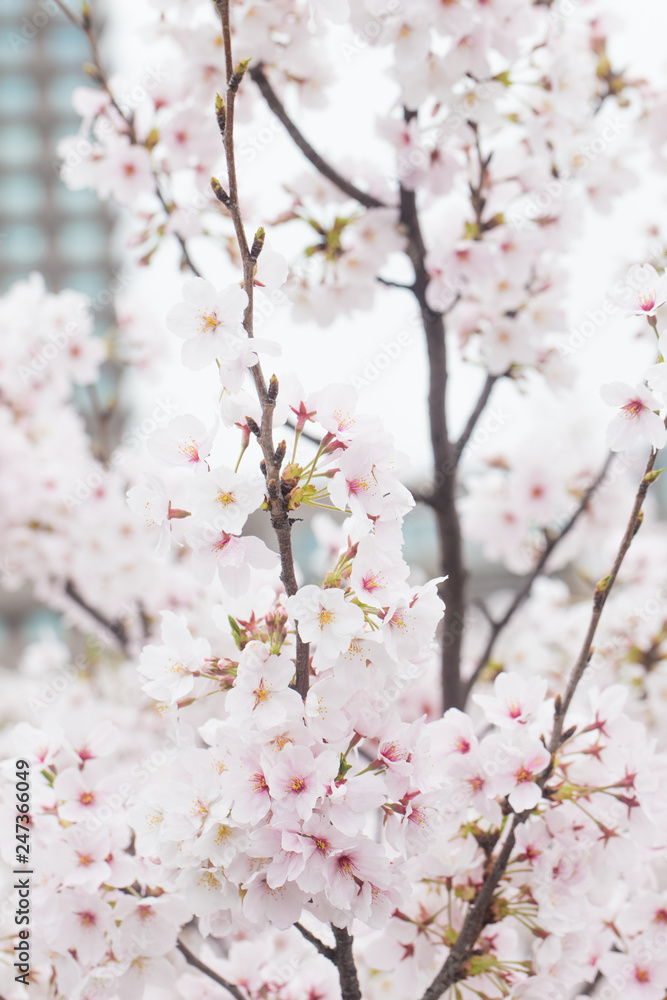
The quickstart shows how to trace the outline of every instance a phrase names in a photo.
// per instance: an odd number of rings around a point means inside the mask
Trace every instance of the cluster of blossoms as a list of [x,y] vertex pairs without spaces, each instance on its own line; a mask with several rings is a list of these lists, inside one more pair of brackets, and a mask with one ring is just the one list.
[[[3,334],[0,367],[0,449],[5,475],[0,492],[3,509],[3,530],[0,545],[0,583],[4,589],[17,590],[28,582],[38,600],[72,617],[82,628],[91,627],[91,616],[72,600],[71,592],[84,597],[89,606],[103,610],[109,620],[137,619],[139,601],[149,615],[172,603],[178,589],[178,572],[169,567],[159,588],[146,586],[157,568],[149,540],[139,532],[124,499],[127,478],[132,476],[140,435],[127,431],[114,454],[104,454],[94,415],[86,423],[81,412],[84,388],[95,396],[101,366],[108,357],[108,342],[93,333],[93,315],[87,297],[72,291],[49,294],[40,275],[34,274],[29,280],[17,283],[0,301],[0,325]],[[168,420],[174,409],[168,400],[159,400],[153,410],[156,420],[151,420],[148,429]],[[133,630],[141,636],[141,624]]]
[[[79,297],[47,295],[35,278],[3,299],[10,346],[0,370],[1,441],[22,488],[9,497],[8,561],[43,601],[65,610],[78,594],[80,613],[118,626],[130,608],[145,646],[74,666],[62,646],[41,642],[20,663],[19,682],[26,695],[66,687],[49,713],[2,736],[2,785],[12,803],[15,758],[32,765],[30,841],[40,869],[34,884],[34,945],[30,986],[14,976],[12,906],[3,908],[0,994],[8,1000],[226,1000],[418,1000],[582,1000],[663,1000],[667,992],[666,769],[657,703],[667,689],[663,655],[667,625],[649,603],[662,583],[651,553],[659,530],[642,531],[611,600],[613,623],[582,659],[588,677],[563,704],[564,677],[577,659],[589,612],[562,580],[538,580],[515,617],[502,625],[506,594],[489,600],[490,630],[507,628],[490,655],[485,626],[461,621],[464,679],[481,677],[467,710],[433,711],[432,683],[446,577],[416,583],[404,558],[403,522],[415,503],[400,479],[408,463],[347,383],[306,391],[296,378],[264,381],[260,361],[279,352],[275,342],[252,336],[252,322],[289,297],[297,317],[322,324],[373,305],[382,280],[415,294],[435,354],[446,333],[431,327],[447,313],[451,348],[494,378],[563,380],[555,336],[563,327],[561,265],[587,203],[602,209],[633,180],[612,154],[649,97],[610,66],[601,22],[522,0],[349,4],[344,0],[198,4],[164,1],[149,33],[174,62],[145,75],[139,92],[93,68],[100,89],[75,92],[82,131],[60,145],[67,184],[90,187],[130,209],[142,263],[149,263],[165,235],[174,234],[191,271],[193,246],[223,245],[235,269],[231,284],[191,277],[165,319],[189,371],[219,376],[210,420],[171,412],[147,438],[148,475],[95,462],[81,419],[70,402],[71,384],[93,384],[104,356]],[[580,508],[598,471],[594,451],[581,455],[576,413],[569,431],[572,447],[559,466],[529,447],[466,479],[467,496],[452,494],[449,525],[462,515],[463,536],[515,571],[528,570],[574,511],[583,516],[543,571],[562,569],[582,547],[578,567],[595,580],[614,555],[603,536],[618,530],[618,497],[637,476],[632,462],[610,469],[593,506]],[[344,163],[353,185],[307,175],[291,177],[285,200],[239,207],[225,115],[240,123],[239,152],[261,153],[259,94],[282,113],[273,85],[317,109],[336,76],[335,40],[345,67],[367,46],[383,49],[398,110],[377,124],[390,164]],[[643,385],[605,387],[604,401],[620,406],[607,443],[620,451],[642,434],[655,449],[664,444],[665,334],[659,334],[660,355]],[[322,574],[304,586],[292,560],[290,529],[309,506],[336,518]],[[649,264],[632,270],[625,307],[659,332],[666,283]],[[258,228],[251,248],[238,236],[246,217],[318,236],[291,269]],[[93,470],[100,477],[73,514],[66,500]],[[260,537],[262,518],[275,529],[279,553]],[[405,286],[403,252],[413,264],[415,283]],[[442,534],[446,496],[432,503]],[[606,599],[606,577],[596,586],[596,608]],[[229,445],[231,431],[241,434],[240,456]],[[67,471],[48,457],[66,451]],[[422,238],[417,207],[429,210]],[[199,188],[214,173],[213,196]]]

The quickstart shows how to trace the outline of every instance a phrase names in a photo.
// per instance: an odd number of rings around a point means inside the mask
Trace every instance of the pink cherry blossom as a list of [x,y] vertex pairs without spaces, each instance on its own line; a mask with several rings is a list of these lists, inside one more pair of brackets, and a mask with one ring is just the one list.
[[317,642],[325,656],[335,656],[346,651],[352,637],[361,627],[364,620],[363,613],[358,606],[345,599],[343,592],[337,588],[321,589],[313,585],[307,585],[299,590],[295,596],[289,597],[286,606],[289,614],[296,622],[300,637],[305,642]]
[[472,699],[483,709],[486,718],[489,722],[502,728],[514,729],[526,725],[536,711],[542,704],[546,695],[548,685],[545,680],[535,678],[525,679],[516,674],[501,672],[496,678],[494,684],[494,697],[475,694]]
[[619,406],[620,410],[610,423],[607,434],[607,445],[614,451],[624,450],[632,446],[640,435],[656,449],[662,448],[667,438],[667,434],[663,421],[655,411],[659,408],[656,400],[648,388],[638,384],[633,388],[626,383],[614,382],[602,387],[601,396],[608,405]]

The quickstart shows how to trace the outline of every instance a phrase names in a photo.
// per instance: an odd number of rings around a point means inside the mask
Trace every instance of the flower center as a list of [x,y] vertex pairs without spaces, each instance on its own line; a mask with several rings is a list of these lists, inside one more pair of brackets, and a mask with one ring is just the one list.
[[268,790],[268,786],[264,776],[261,772],[257,772],[251,776],[251,783],[253,784],[255,793],[260,793]]
[[255,701],[253,709],[257,708],[261,704],[265,703],[271,696],[271,689],[266,686],[264,678],[262,678],[257,688],[252,692],[255,696]]
[[219,322],[216,314],[214,313],[204,313],[202,316],[202,333],[214,333],[218,326]]
[[226,508],[236,503],[235,493],[231,491],[218,490],[216,497],[217,502],[223,505],[222,506]]
[[321,609],[317,616],[317,620],[319,624],[321,630],[323,630],[325,626],[332,624],[335,620],[335,615],[332,611],[325,609]]
[[643,311],[647,312],[654,308],[656,300],[656,295],[655,290],[651,289],[646,291],[637,293],[640,307]]
[[297,777],[295,776],[290,779],[288,786],[289,790],[296,793],[299,793],[305,790],[307,786],[306,780],[302,777]]
[[641,400],[637,399],[632,399],[627,404],[622,407],[622,412],[624,412],[628,418],[634,418],[638,417],[645,407]]

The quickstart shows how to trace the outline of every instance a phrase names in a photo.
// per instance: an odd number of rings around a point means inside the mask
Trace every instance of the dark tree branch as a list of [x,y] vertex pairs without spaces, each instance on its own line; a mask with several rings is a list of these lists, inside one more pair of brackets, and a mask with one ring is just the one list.
[[331,924],[336,943],[334,962],[338,970],[342,996],[342,1000],[361,1000],[361,993],[352,949],[353,938],[345,928],[339,928]]
[[442,314],[431,309],[425,297],[430,279],[425,264],[426,252],[417,209],[415,192],[400,187],[400,218],[407,234],[407,249],[415,274],[413,293],[419,305],[426,338],[429,367],[428,407],[431,443],[435,470],[435,489],[429,502],[435,513],[441,557],[441,569],[447,578],[440,590],[446,608],[442,636],[441,676],[444,708],[462,707],[460,664],[465,606],[466,573],[463,558],[460,524],[456,504],[456,455],[448,433],[446,412],[447,362],[444,319]]
[[500,376],[488,374],[486,381],[477,403],[467,422],[465,427],[454,448],[455,455],[457,462],[460,458],[474,430],[477,423],[487,404],[494,386]]
[[335,964],[336,953],[336,949],[326,945],[317,936],[313,934],[299,922],[295,922],[294,926],[308,942],[312,944],[316,948],[319,953]]
[[592,995],[594,990],[599,983],[603,979],[602,974],[598,972],[595,977],[594,981],[585,985],[577,990],[577,996],[581,995],[588,996]]
[[293,122],[264,72],[262,64],[249,70],[250,76],[259,88],[269,107],[279,119],[297,146],[316,169],[329,180],[341,191],[367,208],[385,207],[384,203],[370,194],[363,191],[350,182],[326,161],[313,147],[303,135]]
[[178,940],[176,946],[184,956],[188,963],[228,991],[236,1000],[247,1000],[247,998],[236,985],[230,983],[200,960],[181,940]]
[[593,495],[606,476],[614,454],[610,453],[597,477],[585,492],[578,506],[559,533],[552,537],[546,544],[534,567],[516,592],[512,601],[502,618],[491,623],[491,630],[485,648],[479,659],[472,675],[465,684],[464,703],[490,657],[498,638],[518,610],[530,595],[534,582],[542,572],[549,558],[562,539],[568,535],[587,508]]
[[[243,268],[243,284],[248,300],[244,315],[244,327],[249,338],[254,337],[253,316],[254,278],[257,259],[261,251],[263,236],[258,232],[251,247],[246,236],[239,204],[234,139],[235,99],[244,71],[242,66],[234,67],[232,54],[229,0],[214,0],[221,20],[227,82],[224,111],[224,126],[221,130],[227,168],[229,191],[223,196],[234,226]],[[262,468],[267,488],[267,500],[271,523],[277,538],[281,563],[281,579],[289,597],[298,591],[293,557],[291,537],[292,524],[285,495],[282,489],[281,468],[285,452],[282,443],[276,448],[273,438],[273,418],[279,386],[274,375],[267,384],[261,367],[258,362],[251,370],[262,411],[262,419],[257,438],[263,454]],[[302,642],[297,631],[296,644],[296,676],[294,687],[305,700],[309,687],[309,645]]]
[[78,592],[72,581],[68,580],[65,586],[65,593],[81,608],[114,637],[125,654],[129,654],[129,642],[125,627],[122,622],[109,620],[103,614],[86,602],[86,601]]
[[[494,893],[504,874],[512,851],[515,845],[515,828],[524,820],[515,814],[511,821],[510,830],[489,874],[479,890],[467,915],[460,933],[441,969],[423,995],[422,1000],[437,1000],[451,986],[464,977],[464,963],[472,951],[481,931],[487,923],[488,909]],[[530,814],[526,812],[524,819]]]
[[377,281],[385,286],[413,292],[414,290],[414,285],[409,285],[384,278],[378,275],[376,278]]

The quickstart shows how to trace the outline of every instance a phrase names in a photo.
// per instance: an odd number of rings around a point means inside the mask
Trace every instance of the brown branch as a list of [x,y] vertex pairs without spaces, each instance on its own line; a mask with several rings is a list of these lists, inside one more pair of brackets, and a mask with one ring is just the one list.
[[361,993],[352,948],[353,938],[345,928],[339,928],[331,924],[336,943],[334,962],[338,970],[342,996],[342,1000],[361,1000]]
[[247,998],[236,985],[230,983],[200,960],[181,940],[177,940],[176,948],[182,953],[188,963],[228,991],[236,1000],[247,1000]]
[[500,376],[489,374],[476,405],[468,420],[464,429],[461,435],[454,446],[454,451],[457,462],[460,458],[474,430],[477,423],[487,404],[494,386]]
[[294,926],[308,942],[312,944],[317,950],[323,956],[333,963],[335,963],[336,949],[326,945],[317,936],[312,933],[299,922],[295,922]]
[[441,969],[423,995],[422,1000],[436,1000],[450,987],[465,976],[463,966],[473,948],[481,931],[486,923],[487,912],[494,893],[504,873],[512,851],[515,845],[515,831],[517,826],[527,818],[530,812],[520,815],[515,814],[512,818],[510,829],[502,848],[489,874],[479,890],[467,915],[460,933]]
[[[651,475],[658,451],[652,450],[636,495],[631,514],[610,574],[598,583],[594,596],[591,619],[581,651],[570,676],[565,695],[556,697],[554,712],[554,727],[548,748],[552,758],[548,766],[538,779],[538,783],[543,790],[553,770],[554,756],[561,744],[562,729],[566,713],[592,654],[592,642],[604,605],[616,579],[624,558],[641,521],[641,509],[649,486],[654,479]],[[487,920],[487,912],[494,893],[505,871],[515,843],[515,830],[533,813],[532,809],[513,816],[511,826],[504,844],[467,914],[458,937],[441,969],[423,995],[422,1000],[437,1000],[452,985],[466,976],[465,965]],[[605,470],[587,494],[602,480]]]
[[610,452],[601,471],[585,492],[578,506],[559,533],[548,540],[541,554],[530,573],[516,592],[512,601],[502,618],[491,621],[491,630],[484,650],[479,658],[473,673],[465,685],[464,694],[464,703],[491,655],[497,639],[529,596],[535,581],[542,573],[549,558],[562,539],[568,535],[587,508],[592,497],[606,475],[613,457]]
[[[426,338],[429,368],[428,406],[431,444],[437,485],[429,502],[435,513],[440,548],[442,573],[448,577],[440,589],[445,606],[442,642],[441,677],[444,708],[462,707],[462,693],[460,673],[461,646],[465,616],[465,594],[466,574],[463,558],[461,533],[456,503],[456,456],[448,431],[445,403],[447,384],[447,362],[444,319],[442,314],[431,309],[425,297],[430,279],[425,265],[426,249],[421,230],[414,191],[400,187],[400,219],[407,233],[407,249],[415,274],[413,293],[419,305]],[[406,119],[413,115],[405,111]]]
[[65,592],[76,604],[90,615],[97,623],[101,625],[114,637],[125,654],[129,654],[129,641],[125,627],[122,622],[109,620],[99,611],[90,605],[79,593],[71,580],[67,580],[65,587]]
[[581,995],[584,996],[590,996],[593,992],[596,987],[603,978],[602,973],[598,972],[593,982],[586,984],[580,988],[576,991],[577,996]]
[[249,70],[250,76],[259,88],[269,107],[279,119],[297,146],[316,169],[342,192],[368,208],[386,207],[382,201],[356,187],[327,162],[313,147],[303,135],[293,122],[264,72],[262,64]]
[[577,660],[572,670],[564,697],[556,699],[553,731],[549,746],[550,753],[555,753],[559,746],[564,720],[572,699],[593,653],[592,643],[607,599],[613,587],[626,554],[641,523],[641,511],[648,488],[653,480],[651,475],[658,451],[652,449],[637,492],[629,520],[610,574],[596,585],[590,622]]
[[[224,201],[232,219],[243,266],[243,286],[247,295],[248,303],[244,313],[244,327],[249,338],[254,337],[253,314],[254,280],[256,263],[262,244],[259,231],[251,247],[248,242],[239,205],[234,138],[235,99],[245,68],[241,65],[234,67],[232,54],[229,0],[214,0],[221,21],[227,82],[224,111],[224,126],[221,130],[228,175],[228,193],[224,193]],[[274,374],[267,385],[261,366],[258,362],[251,370],[262,411],[261,423],[257,437],[263,456],[262,468],[267,488],[267,500],[271,523],[277,538],[281,563],[281,579],[289,597],[298,591],[291,541],[292,520],[289,515],[287,501],[282,489],[280,472],[285,450],[282,443],[276,448],[273,438],[273,417],[279,388],[277,379]],[[296,671],[295,688],[304,700],[309,687],[309,645],[301,641],[297,630],[296,645]]]

